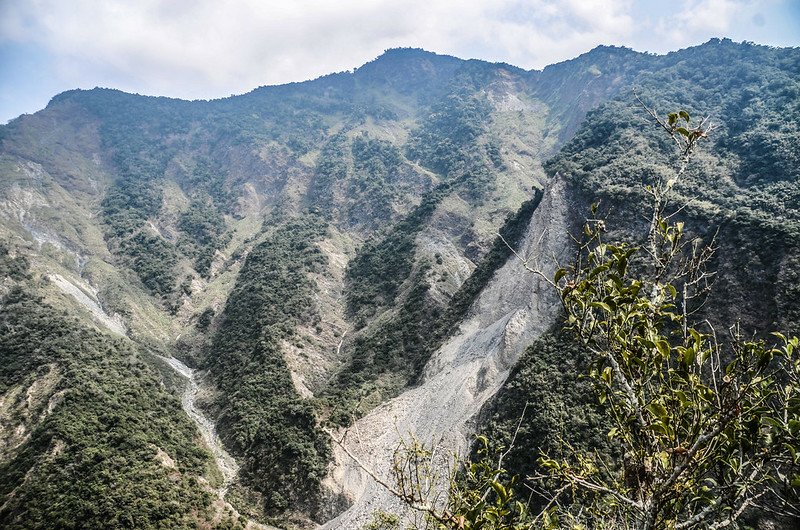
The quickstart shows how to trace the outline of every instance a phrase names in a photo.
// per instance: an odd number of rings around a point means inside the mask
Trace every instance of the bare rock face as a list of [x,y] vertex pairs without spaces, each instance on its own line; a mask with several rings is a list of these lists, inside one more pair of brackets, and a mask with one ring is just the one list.
[[109,315],[102,306],[98,298],[98,294],[97,289],[90,285],[79,280],[70,280],[59,274],[53,274],[48,277],[55,285],[65,293],[73,297],[78,303],[89,311],[94,320],[113,333],[122,336],[127,336],[127,330],[124,322],[121,316],[116,313]]
[[[497,392],[522,351],[553,324],[558,314],[558,302],[556,294],[545,281],[527,270],[521,259],[512,257],[497,273],[474,304],[458,332],[428,361],[422,383],[386,403],[358,421],[345,433],[339,433],[339,438],[344,437],[344,447],[335,447],[335,465],[325,483],[328,489],[353,501],[349,509],[324,525],[325,530],[358,528],[369,521],[376,510],[396,511],[402,508],[392,496],[372,479],[353,458],[390,483],[392,456],[401,441],[413,437],[445,456],[466,451],[472,431],[471,421],[483,404]],[[570,247],[570,229],[567,185],[557,178],[549,186],[531,221],[519,255],[551,277],[555,271],[557,262],[566,260]]]

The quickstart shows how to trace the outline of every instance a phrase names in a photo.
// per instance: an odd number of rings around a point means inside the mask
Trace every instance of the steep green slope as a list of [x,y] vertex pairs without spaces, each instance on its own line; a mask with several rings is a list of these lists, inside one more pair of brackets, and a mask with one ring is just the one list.
[[[782,279],[793,269],[800,240],[800,219],[796,205],[800,204],[800,178],[795,161],[800,143],[800,53],[795,49],[774,49],[722,40],[663,57],[664,66],[657,71],[644,73],[634,81],[639,95],[647,105],[664,113],[669,109],[686,108],[696,124],[706,116],[714,126],[697,159],[673,189],[675,209],[685,204],[680,214],[697,235],[708,238],[718,229],[719,251],[714,265],[719,272],[719,284],[708,313],[716,322],[743,320],[751,332],[778,325],[790,332],[799,325],[781,315],[792,314],[793,286]],[[643,186],[659,175],[669,175],[669,157],[674,156],[674,146],[631,96],[614,100],[589,113],[584,127],[547,166],[549,173],[566,175],[587,197],[604,199],[612,221],[628,229],[636,241],[644,237],[626,214],[634,204],[645,204]],[[754,176],[753,163],[762,169]]]
[[0,511],[0,523],[5,528],[100,528],[191,528],[210,523],[214,515],[211,505],[212,493],[201,482],[211,462],[208,453],[197,445],[197,429],[183,414],[178,400],[166,391],[151,359],[126,340],[114,338],[91,329],[46,303],[36,292],[36,283],[31,276],[25,277],[25,265],[10,257],[3,247],[2,267],[17,283],[5,293],[0,304],[0,383],[4,398],[2,409],[3,444],[0,487],[5,501]]
[[325,474],[329,450],[327,437],[317,428],[314,411],[310,403],[298,396],[281,350],[283,341],[303,340],[294,333],[297,324],[317,318],[312,301],[314,286],[306,275],[324,264],[324,258],[314,244],[325,233],[325,224],[314,215],[280,221],[248,254],[221,317],[219,328],[213,338],[206,361],[221,392],[215,406],[219,411],[219,428],[223,439],[234,455],[243,458],[241,479],[264,495],[266,511],[273,516],[289,509],[314,513],[317,509],[319,483]]
[[[707,44],[659,58],[660,68],[640,74],[632,83],[643,102],[662,113],[687,108],[694,122],[708,115],[716,127],[681,181],[676,183],[670,213],[681,208],[677,218],[685,220],[687,233],[708,243],[716,236],[716,255],[709,268],[718,274],[711,294],[694,318],[701,322],[706,319],[714,324],[722,341],[728,327],[739,323],[744,334],[764,335],[778,329],[794,335],[800,328],[797,275],[800,252],[800,225],[797,218],[800,184],[794,161],[800,151],[800,91],[800,50],[771,48],[714,40]],[[551,175],[559,174],[569,181],[575,202],[587,206],[598,199],[612,237],[640,244],[645,241],[648,205],[643,187],[657,177],[673,177],[670,160],[675,148],[629,91],[591,111],[574,137],[545,167]],[[586,354],[555,330],[528,349],[494,400],[485,409],[483,431],[501,444],[508,444],[524,411],[525,416],[515,447],[507,459],[509,471],[526,476],[536,471],[535,457],[540,453],[558,454],[562,439],[583,447],[609,451],[595,400],[579,375],[586,370]]]
[[[773,49],[723,40],[665,56],[660,69],[638,76],[633,83],[644,103],[665,113],[670,109],[682,108],[688,111],[696,123],[708,116],[714,126],[706,156],[693,168],[689,177],[676,185],[676,190],[682,198],[694,197],[699,203],[693,207],[708,216],[721,210],[734,214],[742,220],[757,219],[765,224],[782,225],[788,230],[800,220],[793,205],[798,201],[797,143],[800,138],[800,75],[797,50],[791,49]],[[670,155],[669,142],[630,96],[603,105],[587,115],[587,123],[548,166],[550,173],[558,171],[572,177],[586,189],[620,193],[626,188],[636,190],[665,164],[665,157]]]

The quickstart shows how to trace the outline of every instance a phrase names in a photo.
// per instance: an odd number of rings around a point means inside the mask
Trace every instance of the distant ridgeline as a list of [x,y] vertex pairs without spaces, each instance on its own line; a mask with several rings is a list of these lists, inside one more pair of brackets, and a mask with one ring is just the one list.
[[[420,381],[427,361],[458,328],[481,292],[524,239],[550,179],[560,174],[578,206],[598,200],[623,237],[637,241],[643,184],[666,170],[669,148],[631,92],[662,113],[685,108],[696,121],[708,115],[717,127],[689,174],[674,187],[690,232],[708,240],[718,229],[717,287],[704,312],[713,322],[742,322],[749,332],[800,331],[800,51],[718,40],[662,56],[605,46],[538,72],[411,49],[393,49],[358,69],[214,101],[191,102],[98,89],[60,93],[43,111],[0,127],[0,236],[3,242],[0,320],[1,409],[0,484],[4,497],[0,520],[8,529],[82,526],[156,528],[231,527],[243,523],[211,502],[220,477],[193,424],[180,409],[181,381],[155,363],[151,354],[174,355],[206,373],[198,400],[216,420],[221,439],[240,464],[239,479],[225,497],[245,517],[299,528],[323,521],[344,508],[345,500],[332,501],[320,485],[330,468],[332,449],[326,430],[344,427]],[[480,419],[479,428],[501,441],[512,433],[527,402],[527,421],[507,462],[511,472],[530,473],[538,451],[551,450],[562,435],[576,444],[611,452],[586,389],[569,384],[585,367],[584,353],[555,330],[531,345]],[[58,273],[106,312],[124,319],[128,337],[111,337],[78,297],[46,279]]]

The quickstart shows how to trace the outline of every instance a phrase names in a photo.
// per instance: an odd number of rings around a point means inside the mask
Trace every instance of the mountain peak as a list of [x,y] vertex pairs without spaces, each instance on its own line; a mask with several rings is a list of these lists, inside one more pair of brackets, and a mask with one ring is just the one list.
[[441,55],[421,48],[411,47],[396,47],[394,48],[388,48],[375,60],[379,60],[382,58],[388,58],[401,57],[406,58],[421,57],[425,57],[429,58],[439,56]]
[[369,70],[377,66],[386,65],[390,65],[394,67],[405,65],[417,65],[421,62],[427,62],[433,65],[444,64],[462,64],[465,60],[452,56],[439,54],[425,50],[421,48],[403,47],[385,49],[383,53],[373,60],[359,67],[356,71]]
[[450,79],[466,61],[449,55],[441,55],[418,48],[392,48],[386,50],[378,57],[355,70],[355,77],[368,82],[390,86],[402,93],[411,93],[421,88],[433,86]]

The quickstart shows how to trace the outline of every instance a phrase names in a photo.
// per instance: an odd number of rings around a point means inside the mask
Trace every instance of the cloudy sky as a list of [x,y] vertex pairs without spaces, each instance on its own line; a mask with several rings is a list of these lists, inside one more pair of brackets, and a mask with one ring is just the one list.
[[0,122],[43,108],[54,94],[72,88],[111,87],[137,93],[195,99],[215,98],[245,92],[262,85],[299,81],[357,67],[391,47],[410,46],[462,57],[506,62],[530,69],[577,56],[599,44],[623,45],[642,51],[662,53],[703,42],[715,36],[779,46],[800,46],[800,0],[248,0],[0,0]]

